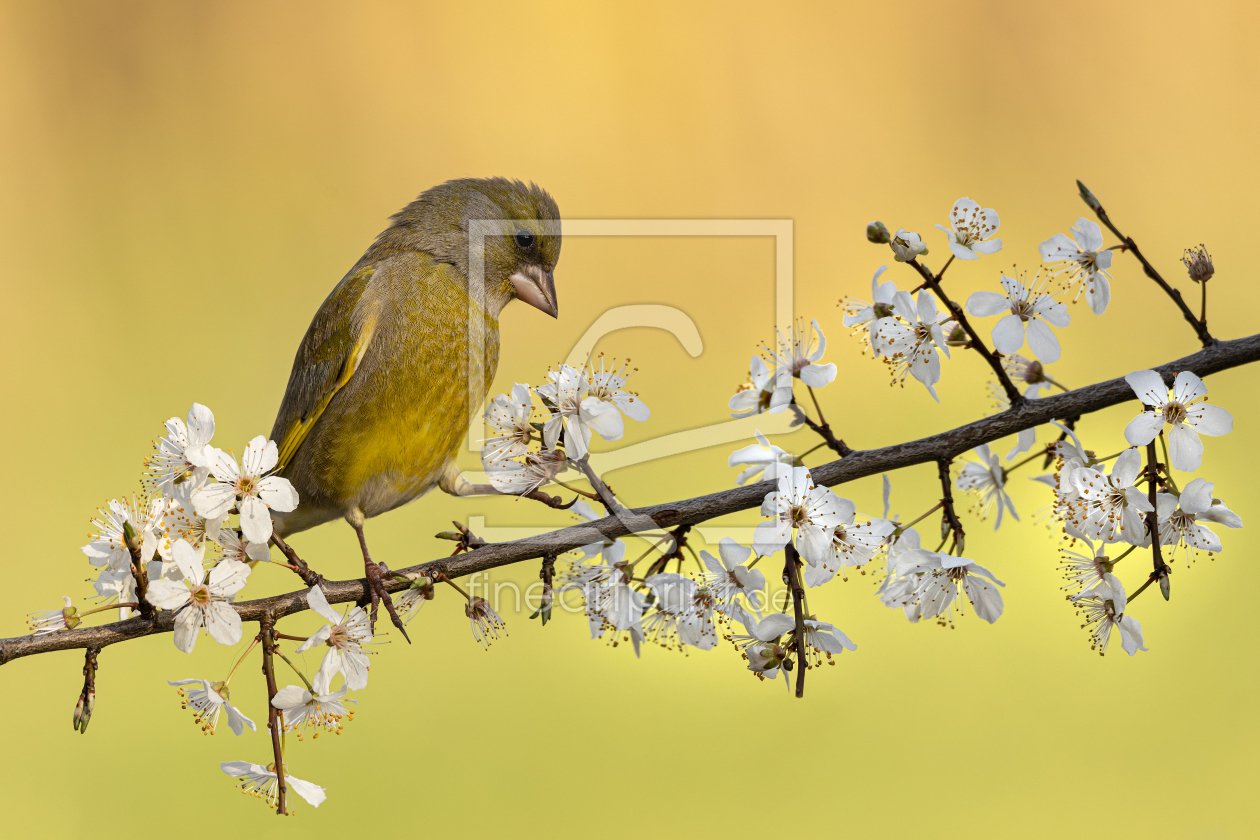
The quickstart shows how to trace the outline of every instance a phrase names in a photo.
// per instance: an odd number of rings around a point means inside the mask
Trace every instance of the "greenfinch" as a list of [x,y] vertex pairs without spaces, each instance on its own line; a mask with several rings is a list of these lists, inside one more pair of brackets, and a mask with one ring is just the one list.
[[382,584],[382,568],[371,559],[363,533],[364,520],[406,504],[436,486],[457,496],[483,491],[463,480],[454,458],[469,424],[471,410],[480,411],[500,356],[498,319],[504,306],[518,298],[556,318],[558,310],[553,274],[561,246],[558,205],[542,188],[503,178],[454,180],[428,190],[391,218],[391,223],[322,303],[300,344],[271,436],[279,445],[278,471],[299,491],[300,504],[292,513],[275,513],[275,532],[282,537],[343,517],[357,532],[372,596],[372,617],[383,599],[396,627],[403,627]]

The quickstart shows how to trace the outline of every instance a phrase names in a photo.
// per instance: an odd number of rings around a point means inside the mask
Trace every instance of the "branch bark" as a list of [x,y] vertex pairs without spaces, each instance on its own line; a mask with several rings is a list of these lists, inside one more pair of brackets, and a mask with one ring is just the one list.
[[[1027,401],[1006,411],[936,435],[874,450],[856,450],[844,458],[810,470],[816,484],[834,486],[875,474],[955,457],[980,445],[1059,418],[1082,416],[1137,398],[1122,377],[1056,395]],[[606,538],[615,538],[647,530],[693,525],[724,515],[760,506],[766,494],[775,489],[775,482],[765,481],[708,495],[636,509],[625,509],[595,522],[573,526],[512,542],[492,544],[466,553],[397,570],[401,573],[417,572],[437,580],[439,574],[456,577],[563,552]],[[152,618],[138,617],[100,626],[0,640],[0,665],[21,657],[60,650],[99,648],[145,636],[173,631],[174,614],[160,610]],[[1155,368],[1169,387],[1177,373],[1186,369],[1202,377],[1260,360],[1259,334],[1231,341],[1218,342],[1198,352]],[[243,621],[260,621],[269,615],[276,619],[307,610],[306,590],[234,604]],[[365,579],[323,582],[321,586],[329,603],[355,602],[370,597]],[[409,584],[394,578],[385,582],[387,591],[399,591]]]

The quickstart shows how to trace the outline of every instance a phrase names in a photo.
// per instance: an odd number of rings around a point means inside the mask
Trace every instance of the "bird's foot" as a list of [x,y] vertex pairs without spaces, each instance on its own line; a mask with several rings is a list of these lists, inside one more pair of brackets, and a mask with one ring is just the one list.
[[394,626],[400,631],[410,645],[410,640],[403,623],[384,584],[390,573],[385,565],[376,563],[369,558],[365,558],[365,574],[371,599],[370,618],[374,633],[377,619],[379,605],[383,602]]

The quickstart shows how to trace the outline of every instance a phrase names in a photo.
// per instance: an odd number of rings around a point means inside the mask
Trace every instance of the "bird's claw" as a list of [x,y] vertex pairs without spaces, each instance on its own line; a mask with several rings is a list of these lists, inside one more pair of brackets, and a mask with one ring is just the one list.
[[379,604],[383,602],[394,626],[398,629],[409,644],[411,642],[401,618],[398,614],[390,596],[384,585],[384,579],[389,573],[384,564],[378,564],[368,558],[365,562],[365,571],[371,600],[370,619],[374,631],[376,624]]

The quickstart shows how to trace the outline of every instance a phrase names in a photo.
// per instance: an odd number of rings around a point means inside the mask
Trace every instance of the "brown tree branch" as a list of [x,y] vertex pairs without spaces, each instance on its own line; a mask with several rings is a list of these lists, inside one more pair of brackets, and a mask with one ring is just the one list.
[[[815,482],[829,487],[896,469],[953,458],[980,445],[1059,418],[1085,415],[1137,398],[1122,377],[1060,394],[1029,401],[1003,412],[939,434],[878,449],[860,451],[810,470]],[[507,543],[497,543],[466,553],[398,570],[400,574],[416,572],[437,579],[439,574],[457,577],[570,550],[606,538],[615,538],[654,528],[669,529],[684,524],[694,525],[730,513],[759,507],[767,493],[775,489],[775,482],[766,481],[689,499],[630,510],[590,523],[577,525]],[[173,629],[173,613],[159,610],[152,619],[137,617],[104,625],[0,640],[0,665],[24,656],[60,650],[101,647]],[[1235,340],[1220,342],[1155,369],[1170,386],[1177,372],[1188,370],[1202,377],[1260,360],[1259,334]],[[269,614],[276,620],[308,609],[305,590],[234,604],[243,621],[259,621]],[[329,603],[357,602],[369,596],[365,579],[322,582],[322,588]],[[410,584],[393,578],[385,582],[387,591],[398,591]]]

